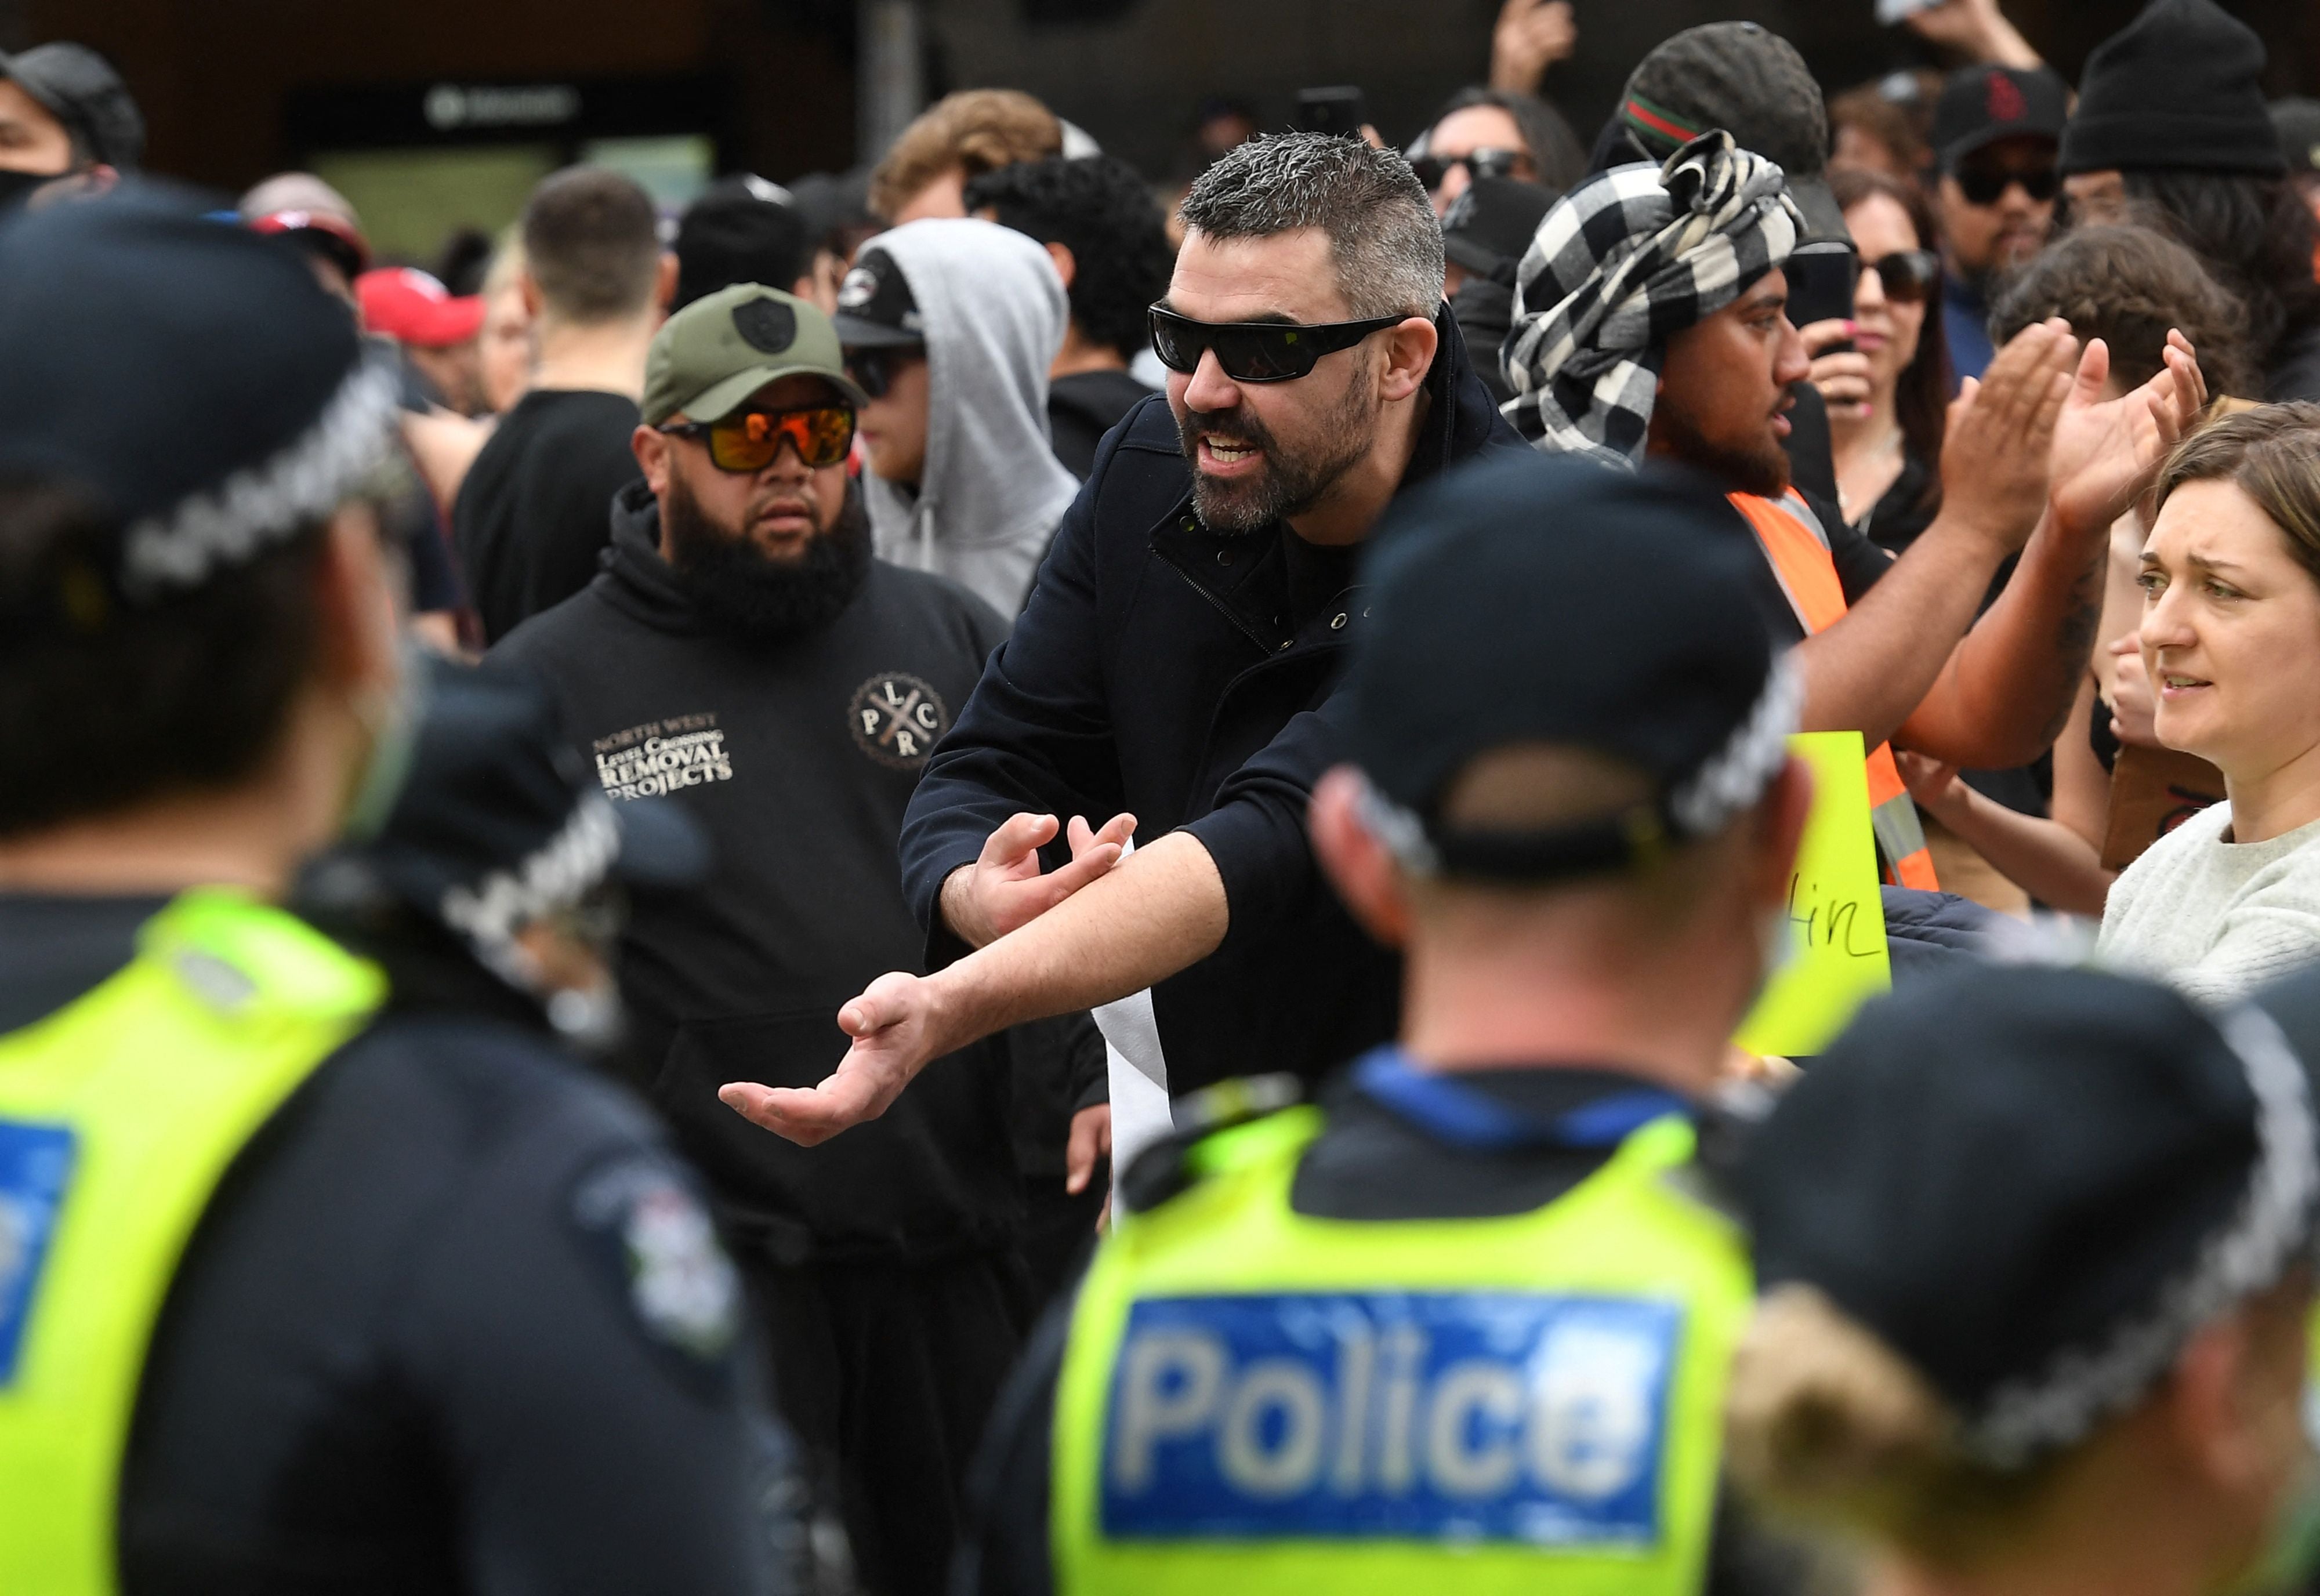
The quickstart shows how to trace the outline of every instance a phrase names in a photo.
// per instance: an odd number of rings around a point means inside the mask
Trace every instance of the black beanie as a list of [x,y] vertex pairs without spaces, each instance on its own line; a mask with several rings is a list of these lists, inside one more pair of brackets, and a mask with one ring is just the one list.
[[2063,174],[2111,169],[2180,169],[2279,177],[2286,168],[2260,84],[2267,56],[2260,37],[2210,0],[2152,0],[2133,23],[2098,46],[2089,58],[2082,77],[2080,105],[2062,135],[2059,164]]

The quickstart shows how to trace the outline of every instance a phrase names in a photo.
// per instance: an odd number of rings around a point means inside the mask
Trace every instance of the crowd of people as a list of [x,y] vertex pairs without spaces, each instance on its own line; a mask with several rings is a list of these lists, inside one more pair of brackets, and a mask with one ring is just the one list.
[[[720,177],[676,215],[605,167],[548,176],[506,231],[422,264],[380,258],[348,198],[309,172],[276,173],[231,203],[145,173],[134,95],[97,53],[57,41],[0,60],[0,1591],[1073,1593],[1563,1589],[1620,1596],[2298,1591],[2320,1576],[2320,1454],[2307,1430],[2320,1207],[2320,103],[2263,99],[2263,42],[2210,0],[2152,0],[2067,84],[1989,0],[1936,0],[1903,22],[1944,63],[1828,95],[1790,44],[1753,22],[1690,27],[1646,54],[1590,145],[1542,92],[1577,27],[1566,0],[1505,0],[1486,72],[1398,148],[1376,127],[1267,132],[1235,101],[1201,107],[1192,178],[1165,189],[1020,91],[952,94],[852,174]],[[1742,1019],[1797,952],[1799,842],[1843,804],[1873,847],[1893,985],[1812,1058],[1744,1051]],[[1796,733],[1857,738],[1860,785],[1817,793]]]

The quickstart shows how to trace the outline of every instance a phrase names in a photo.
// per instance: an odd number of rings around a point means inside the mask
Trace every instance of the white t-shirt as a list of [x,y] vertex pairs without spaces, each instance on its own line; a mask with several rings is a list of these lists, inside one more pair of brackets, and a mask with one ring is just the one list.
[[2225,801],[2201,812],[2157,841],[2118,877],[2108,894],[2097,951],[2113,963],[2166,980],[2195,999],[2226,1003],[2320,956],[2320,821],[2260,843],[2236,844],[2224,840],[2231,821],[2231,805]]

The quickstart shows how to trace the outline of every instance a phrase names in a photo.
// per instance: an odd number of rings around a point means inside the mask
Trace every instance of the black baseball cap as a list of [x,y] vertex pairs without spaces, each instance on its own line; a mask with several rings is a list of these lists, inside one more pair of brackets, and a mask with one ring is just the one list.
[[715,181],[686,209],[678,224],[674,247],[679,276],[672,310],[677,309],[734,284],[757,284],[787,292],[807,268],[810,244],[807,222],[789,190],[753,174],[737,174]]
[[1935,109],[1931,140],[1942,171],[1953,171],[1961,159],[1980,149],[2005,139],[2027,136],[2059,141],[2068,119],[2067,86],[2057,74],[2044,67],[2026,70],[1991,65],[1967,67],[1949,75]]
[[838,287],[837,313],[832,318],[841,345],[847,348],[916,347],[924,343],[924,323],[905,276],[889,254],[874,245],[864,249]]
[[338,850],[302,883],[301,898],[347,913],[397,905],[458,939],[488,967],[512,980],[514,936],[537,919],[574,908],[609,881],[666,889],[697,883],[710,862],[706,840],[692,819],[666,799],[610,800],[562,734],[549,697],[534,678],[512,667],[465,666],[429,657],[414,685],[420,716],[406,776],[386,820],[367,841]]
[[98,52],[76,43],[59,41],[12,55],[0,51],[0,77],[13,81],[60,122],[94,161],[130,173],[140,167],[145,141],[145,124],[140,110],[121,77]]
[[1810,1285],[1915,1366],[1962,1419],[1966,1446],[1991,1466],[2018,1468],[2082,1439],[2105,1419],[2131,1408],[2165,1374],[2191,1333],[2309,1254],[2320,1177],[2306,1068],[2320,1026],[2292,1031],[2249,1007],[2211,1014],[2167,986],[2088,969],[1986,966],[1928,979],[1870,1004],[1781,1101],[1752,1140],[1737,1182],[1753,1234],[1760,1290]]
[[1721,22],[1690,28],[1662,42],[1639,62],[1623,89],[1617,119],[1648,158],[1662,162],[1694,138],[1717,127],[1730,131],[1736,144],[1780,165],[1808,227],[1802,241],[1850,240],[1841,212],[1825,177],[1831,137],[1819,84],[1790,42],[1753,22]]
[[1512,285],[1518,265],[1555,196],[1545,186],[1515,178],[1476,177],[1451,204],[1442,221],[1445,254],[1468,271]]
[[[1793,673],[1780,664],[1764,617],[1751,598],[1753,549],[1722,496],[1699,479],[1648,466],[1639,473],[1528,453],[1458,470],[1396,503],[1364,567],[1364,621],[1354,635],[1346,748],[1367,779],[1380,831],[1411,867],[1467,876],[1536,882],[1623,867],[1652,857],[1668,842],[1710,835],[1759,798],[1783,766],[1800,698]],[[1439,805],[1456,777],[1478,755],[1525,741],[1568,746],[1610,755],[1642,769],[1658,788],[1652,804],[1545,833],[1479,832],[1444,826]]]
[[183,195],[131,181],[102,197],[36,210],[0,231],[0,470],[50,477],[84,493],[126,524],[116,574],[124,595],[140,598],[192,588],[307,528],[376,482],[397,457],[397,386],[392,372],[366,362],[349,309],[321,288],[304,260],[273,240],[195,213]]

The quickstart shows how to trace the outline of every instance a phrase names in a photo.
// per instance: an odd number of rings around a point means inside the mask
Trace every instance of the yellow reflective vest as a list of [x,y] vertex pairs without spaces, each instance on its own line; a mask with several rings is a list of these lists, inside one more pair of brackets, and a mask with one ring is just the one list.
[[9,1596],[96,1596],[115,1590],[118,1477],[152,1329],[186,1243],[228,1166],[288,1095],[373,1015],[387,993],[385,975],[287,913],[225,890],[200,889],[179,896],[140,929],[137,954],[122,969],[65,1008],[0,1039],[0,1591]]

